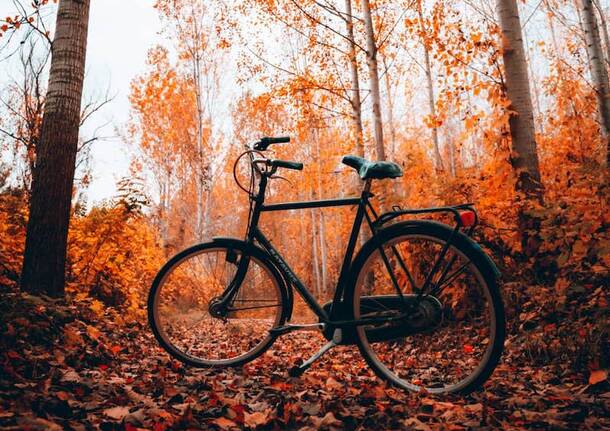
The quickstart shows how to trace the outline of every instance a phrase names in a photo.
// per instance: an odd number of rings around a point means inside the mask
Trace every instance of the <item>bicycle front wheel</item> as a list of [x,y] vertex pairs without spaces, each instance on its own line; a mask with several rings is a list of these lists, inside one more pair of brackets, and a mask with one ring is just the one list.
[[[252,360],[264,352],[275,341],[268,331],[285,322],[285,291],[280,277],[264,253],[239,241],[218,240],[189,248],[172,258],[161,270],[154,281],[148,299],[149,322],[155,336],[162,347],[174,357],[190,365],[199,367],[218,366],[236,366]],[[230,301],[221,312],[214,308],[228,287],[236,284],[238,288]],[[239,267],[242,272],[238,275]]]
[[426,390],[431,393],[467,393],[477,388],[490,376],[500,357],[503,347],[505,329],[503,305],[492,265],[480,248],[468,237],[460,233],[453,236],[451,227],[433,222],[418,222],[393,225],[381,231],[377,237],[381,247],[371,243],[365,246],[354,262],[354,268],[360,268],[352,286],[347,292],[346,300],[353,305],[354,319],[378,319],[373,323],[356,327],[357,340],[361,353],[377,375],[402,388],[412,391]]

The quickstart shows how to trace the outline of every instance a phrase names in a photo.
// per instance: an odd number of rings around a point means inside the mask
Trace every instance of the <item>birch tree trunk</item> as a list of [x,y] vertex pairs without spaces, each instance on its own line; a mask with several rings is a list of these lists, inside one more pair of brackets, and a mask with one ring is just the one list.
[[[433,83],[430,57],[429,54],[429,49],[422,35],[422,43],[424,50],[424,64],[426,77],[429,112],[433,121],[436,121],[435,97]],[[444,170],[444,166],[440,152],[438,132],[438,128],[435,124],[432,128],[433,150],[434,150],[435,164],[437,169]],[[418,13],[420,21],[420,27],[422,34],[426,31],[423,22],[423,15],[421,5],[421,0],[417,2]]]
[[[196,115],[197,129],[197,133],[196,137],[197,141],[196,148],[197,154],[195,170],[196,172],[196,192],[197,196],[196,203],[196,235],[198,240],[202,240],[204,227],[204,205],[203,198],[205,186],[204,170],[203,139],[204,115],[203,107],[201,77],[201,59],[199,55],[199,51],[195,51],[192,60],[192,72],[195,89],[197,111]],[[193,22],[197,21],[193,18]]]
[[385,153],[383,135],[383,127],[381,109],[381,102],[377,55],[377,48],[369,0],[363,0],[362,3],[366,35],[367,55],[367,63],[369,71],[369,76],[373,115],[374,133],[377,160],[385,160]]
[[[321,263],[321,293],[326,293],[328,288],[327,254],[326,240],[325,235],[325,219],[322,209],[318,209],[319,215],[319,225],[318,234],[320,243]],[[323,199],[322,175],[322,163],[318,162],[317,165],[317,187],[318,199]],[[320,147],[320,140],[318,139],[317,132],[314,132],[316,155],[316,160],[321,160]]]
[[363,131],[361,105],[360,85],[355,41],[352,12],[353,13],[351,0],[345,0],[346,17],[345,18],[349,48],[348,52],[349,56],[351,80],[351,94],[352,118],[354,125],[356,136],[356,147],[357,155],[361,157],[365,157],[363,138]]
[[538,200],[542,200],[542,191],[535,134],[532,104],[519,15],[516,0],[497,0],[496,4],[502,35],[502,51],[505,70],[505,87],[506,93],[511,103],[510,110],[515,113],[510,116],[509,124],[512,141],[511,148],[511,162],[518,177],[516,186],[517,190],[524,193],[528,199],[534,198]]
[[598,25],[592,0],[580,0],[579,5],[581,9],[583,28],[585,34],[586,48],[589,59],[589,67],[593,86],[596,92],[603,134],[606,140],[606,165],[610,167],[610,87],[608,79],[608,75],[604,59]]
[[[321,285],[320,268],[319,259],[318,242],[317,240],[318,236],[317,232],[316,213],[315,215],[316,210],[312,208],[310,211],[311,224],[312,238],[312,248],[311,252],[313,257],[312,262],[312,271],[315,284],[315,293],[316,297],[319,297],[321,290]],[[312,187],[310,195],[310,199],[316,199]]]
[[81,102],[84,77],[90,4],[90,0],[60,0],[56,20],[56,32],[52,47],[52,56],[48,88],[37,157],[33,178],[23,266],[21,276],[21,287],[27,291],[61,298],[64,294],[65,268],[67,239],[71,209],[71,202],[79,133]]
[[[533,100],[535,108],[534,122],[534,126],[536,126],[536,118],[541,119],[542,117],[542,113],[540,103],[540,93],[538,87],[536,76],[529,57],[528,52],[529,43],[528,42],[527,31],[524,27],[523,32],[525,47],[525,58],[528,68],[529,76],[531,79],[534,100]],[[542,133],[544,132],[543,127],[543,122],[539,120],[539,132]],[[554,36],[552,25],[551,27],[551,34]],[[551,21],[551,17],[549,15],[548,20]]]
[[607,65],[610,65],[610,37],[608,31],[606,19],[604,12],[598,0],[594,0],[593,3],[598,12],[599,17],[600,21],[600,25],[602,32],[604,43],[606,50],[606,56],[605,61]]
[[385,57],[383,57],[382,61],[384,68],[385,81],[387,104],[388,119],[387,122],[390,131],[389,158],[394,161],[395,159],[396,131],[394,123],[394,109],[393,98],[391,94],[391,86],[389,70]]

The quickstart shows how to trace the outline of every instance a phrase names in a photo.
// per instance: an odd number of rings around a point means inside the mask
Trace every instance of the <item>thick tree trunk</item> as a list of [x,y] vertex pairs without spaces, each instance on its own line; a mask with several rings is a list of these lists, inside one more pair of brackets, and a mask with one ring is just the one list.
[[377,48],[369,0],[363,0],[362,5],[363,9],[366,34],[367,53],[367,63],[369,71],[369,76],[373,115],[374,133],[377,160],[385,160],[385,153],[383,135],[383,126],[381,110],[381,102],[377,55]]
[[520,20],[516,0],[497,0],[496,6],[502,33],[502,49],[505,71],[505,85],[507,95],[511,103],[510,110],[515,113],[510,116],[509,124],[512,141],[511,150],[511,161],[518,177],[516,188],[519,192],[523,192],[528,199],[542,200],[542,190],[535,134],[533,114],[528,75],[522,37]]
[[37,158],[33,178],[23,266],[21,277],[21,286],[26,291],[60,297],[64,294],[66,249],[71,207],[71,202],[79,133],[81,101],[85,66],[90,0],[60,0],[57,13],[56,32],[52,47],[52,57],[46,103]]
[[[436,121],[435,96],[432,75],[431,60],[430,62],[429,48],[422,37],[422,43],[424,50],[424,64],[426,77],[428,102],[430,115],[433,121]],[[436,169],[444,170],[444,167],[439,146],[438,128],[435,124],[432,128],[433,147],[435,160]],[[423,21],[423,14],[421,6],[421,1],[417,2],[418,13],[420,21],[420,26],[422,33],[426,31]]]
[[349,41],[349,56],[351,79],[351,93],[352,119],[354,126],[356,137],[356,151],[358,156],[365,157],[363,138],[363,131],[361,105],[360,85],[356,49],[354,31],[353,25],[352,6],[351,0],[345,0],[346,18],[345,18],[347,34]]
[[589,67],[593,85],[595,89],[597,97],[603,135],[607,141],[606,164],[610,167],[610,88],[607,71],[604,58],[598,25],[592,0],[580,0],[583,28],[585,35],[586,47],[589,59]]

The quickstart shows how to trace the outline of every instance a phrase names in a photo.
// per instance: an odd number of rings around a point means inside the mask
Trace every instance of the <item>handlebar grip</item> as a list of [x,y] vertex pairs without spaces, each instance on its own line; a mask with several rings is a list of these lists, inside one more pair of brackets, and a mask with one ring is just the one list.
[[288,136],[283,136],[281,137],[264,137],[259,141],[263,144],[269,144],[286,143],[290,142],[290,137]]
[[271,160],[271,165],[275,167],[283,168],[295,170],[302,170],[303,168],[303,163],[289,161],[277,160]]

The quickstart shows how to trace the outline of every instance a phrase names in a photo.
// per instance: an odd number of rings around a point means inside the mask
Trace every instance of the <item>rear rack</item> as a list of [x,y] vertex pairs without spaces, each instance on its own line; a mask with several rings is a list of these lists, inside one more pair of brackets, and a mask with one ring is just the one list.
[[410,215],[430,213],[451,213],[453,216],[456,223],[455,231],[465,227],[461,215],[460,211],[468,210],[473,212],[475,217],[473,222],[466,231],[466,235],[470,236],[479,221],[478,213],[474,207],[474,203],[466,203],[458,205],[439,207],[422,208],[418,209],[409,209],[403,208],[399,205],[393,205],[392,210],[380,215],[374,224],[376,228],[378,228],[396,218],[405,215]]

